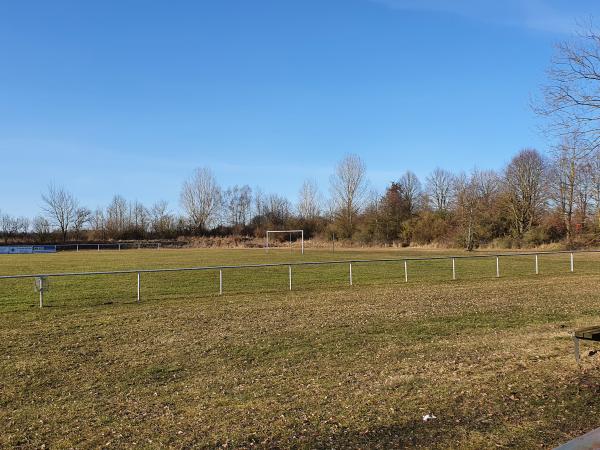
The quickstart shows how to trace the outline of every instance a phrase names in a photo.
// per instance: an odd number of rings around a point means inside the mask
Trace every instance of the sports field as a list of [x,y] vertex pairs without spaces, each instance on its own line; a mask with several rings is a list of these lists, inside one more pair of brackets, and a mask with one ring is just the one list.
[[[142,302],[136,303],[136,274],[52,279],[44,310],[38,308],[32,280],[0,280],[0,447],[173,447],[216,446],[239,447],[434,447],[487,448],[508,446],[522,448],[550,447],[600,425],[600,374],[597,356],[587,356],[593,346],[583,344],[582,370],[575,365],[569,331],[579,326],[600,324],[600,255],[575,254],[575,273],[569,273],[569,255],[541,256],[536,277],[533,257],[501,257],[501,277],[496,280],[496,258],[456,261],[457,280],[452,281],[450,261],[410,261],[408,283],[404,282],[403,262],[353,264],[353,286],[349,286],[347,265],[293,267],[293,291],[288,290],[288,267],[224,270],[224,296],[218,296],[218,271],[150,274],[142,275]],[[344,259],[398,258],[441,255],[437,251],[309,251],[303,256],[297,252],[250,250],[134,250],[3,256],[0,260],[0,274],[41,273]],[[432,412],[437,418],[425,424],[421,417]]]

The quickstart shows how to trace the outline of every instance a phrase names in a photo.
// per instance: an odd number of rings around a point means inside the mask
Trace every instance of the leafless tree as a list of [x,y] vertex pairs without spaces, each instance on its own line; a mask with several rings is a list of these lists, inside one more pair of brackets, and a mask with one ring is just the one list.
[[593,202],[594,202],[596,219],[595,221],[597,229],[600,228],[600,150],[596,150],[590,158],[590,165],[591,186]]
[[514,230],[517,237],[522,237],[524,233],[531,229],[537,219],[545,200],[545,191],[544,187],[546,166],[544,159],[536,149],[523,149],[513,158],[504,171],[504,183],[508,198],[508,202]]
[[225,217],[225,222],[234,227],[243,227],[249,222],[250,210],[252,202],[252,190],[248,185],[240,186],[236,185],[226,190],[223,196],[224,211]]
[[73,228],[75,233],[75,239],[78,240],[80,239],[80,233],[84,226],[89,223],[91,219],[92,213],[88,208],[84,207],[78,207],[75,212],[75,219],[73,224]]
[[575,191],[576,223],[580,226],[583,231],[587,225],[587,221],[593,199],[593,183],[592,162],[590,157],[582,164],[581,164],[577,173],[577,178]]
[[76,212],[78,204],[74,196],[63,188],[50,183],[47,193],[42,195],[42,199],[44,204],[43,208],[50,222],[60,229],[63,241],[66,242],[68,232],[74,224],[76,217]]
[[3,238],[5,245],[9,240],[16,232],[16,221],[9,214],[3,213],[5,214],[0,214],[0,234]]
[[271,226],[278,227],[285,225],[289,218],[291,209],[290,202],[286,198],[276,194],[271,194],[266,197],[264,204],[263,213]]
[[319,190],[316,181],[310,179],[304,181],[299,191],[297,209],[299,217],[305,221],[310,221],[315,219],[320,215],[321,207],[321,202]]
[[582,170],[589,162],[590,153],[589,148],[589,144],[582,134],[573,130],[570,134],[563,137],[561,142],[553,151],[552,161],[550,173],[550,180],[551,196],[563,219],[568,242],[572,245],[573,235],[573,219],[577,198],[577,186],[580,179]]
[[447,212],[449,209],[452,196],[452,190],[454,182],[454,176],[449,172],[441,168],[437,168],[426,178],[426,191],[435,211],[442,213]]
[[222,198],[221,190],[212,172],[209,168],[200,168],[195,170],[192,176],[184,182],[180,197],[181,204],[186,211],[191,225],[197,230],[201,230],[211,226],[218,216]]
[[589,142],[589,150],[597,149],[600,144],[600,36],[591,24],[587,27],[582,27],[575,40],[561,43],[557,45],[557,52],[548,71],[548,82],[542,89],[542,98],[534,106],[534,110],[541,115],[549,119],[547,129],[550,133],[563,137],[571,134],[572,129],[576,128],[582,137]]
[[341,220],[342,226],[342,232],[348,237],[352,237],[356,226],[355,220],[363,205],[367,189],[366,172],[366,166],[359,156],[354,154],[348,154],[337,165],[334,173],[330,179],[330,186],[332,198],[335,204],[336,216]]
[[403,200],[409,214],[414,215],[420,207],[422,192],[421,184],[417,176],[412,171],[406,171],[401,177],[398,182]]
[[109,238],[118,238],[126,231],[128,224],[128,207],[127,202],[123,196],[119,195],[115,195],[106,209],[106,228]]
[[462,174],[455,178],[454,184],[455,198],[455,213],[457,217],[459,225],[462,231],[462,239],[466,249],[471,252],[475,247],[480,236],[486,212],[489,214],[492,210],[498,189],[498,178],[495,172],[474,170],[469,176]]
[[91,218],[91,225],[96,234],[103,240],[106,239],[106,220],[104,212],[102,208],[98,207],[94,212]]
[[37,216],[33,219],[32,226],[33,230],[32,230],[35,235],[38,242],[45,242],[48,238],[50,234],[51,230],[49,221],[45,217],[41,216]]
[[129,205],[129,231],[132,232],[135,238],[143,238],[149,227],[149,216],[147,208],[140,202],[136,200]]
[[165,237],[173,231],[175,227],[175,219],[168,209],[168,201],[162,200],[153,204],[149,211],[151,227],[153,233],[162,237]]
[[475,244],[475,232],[479,211],[479,198],[477,184],[473,176],[468,177],[464,174],[462,174],[454,179],[454,188],[456,195],[456,213],[463,232],[463,237],[465,248],[469,251],[473,251]]

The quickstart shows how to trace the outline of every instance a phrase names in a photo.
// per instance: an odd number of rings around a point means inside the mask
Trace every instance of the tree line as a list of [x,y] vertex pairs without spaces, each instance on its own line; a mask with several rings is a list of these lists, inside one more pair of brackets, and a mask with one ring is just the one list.
[[407,170],[379,193],[370,188],[366,165],[358,155],[349,154],[339,161],[330,177],[328,195],[321,193],[315,180],[305,180],[294,202],[276,193],[266,194],[247,185],[220,186],[210,168],[198,168],[182,185],[180,195],[181,213],[174,213],[164,199],[147,206],[116,194],[107,206],[90,210],[65,188],[52,184],[42,196],[43,210],[36,218],[16,217],[0,212],[0,236],[5,243],[29,240],[39,242],[132,239],[171,239],[188,236],[247,236],[262,237],[267,229],[303,228],[307,236],[330,240],[332,236],[365,244],[430,245],[460,246],[470,250],[482,245],[506,247],[536,246],[558,242],[571,246],[596,244],[600,229],[600,36],[591,27],[582,31],[572,40],[560,44],[548,71],[547,81],[532,105],[534,112],[542,119],[543,129],[551,144],[545,152],[529,148],[522,149],[500,170],[473,170],[468,173],[453,173],[442,168],[434,169],[424,180]]

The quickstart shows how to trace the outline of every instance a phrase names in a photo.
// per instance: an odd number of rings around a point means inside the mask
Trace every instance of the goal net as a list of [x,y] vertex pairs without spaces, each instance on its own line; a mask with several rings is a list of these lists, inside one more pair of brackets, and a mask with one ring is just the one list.
[[301,246],[301,253],[304,254],[304,234],[303,230],[268,230],[266,233],[266,237],[265,248],[268,253],[270,246],[270,242],[273,243],[273,235],[279,235],[279,236],[283,235],[284,239],[288,237],[291,248],[292,243],[292,238],[295,237],[297,241],[299,235]]

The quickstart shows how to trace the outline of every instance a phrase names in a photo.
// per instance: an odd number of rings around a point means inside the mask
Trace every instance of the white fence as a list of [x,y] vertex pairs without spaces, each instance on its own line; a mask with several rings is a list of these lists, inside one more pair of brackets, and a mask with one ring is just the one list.
[[77,251],[75,252],[84,251],[120,250],[133,249],[154,249],[161,250],[161,242],[145,242],[141,243],[127,242],[116,242],[114,243],[87,243],[65,244],[57,244],[56,247],[57,251]]
[[409,282],[409,262],[420,261],[440,261],[445,260],[451,262],[449,266],[448,279],[457,280],[456,260],[495,258],[495,277],[499,278],[501,274],[501,258],[514,257],[534,257],[533,261],[534,273],[539,275],[539,256],[544,255],[569,255],[569,264],[564,268],[570,272],[574,272],[575,266],[575,254],[591,254],[600,253],[600,250],[587,250],[583,251],[569,251],[525,253],[513,253],[457,256],[421,257],[406,258],[366,259],[320,261],[255,264],[210,266],[175,268],[143,269],[108,271],[76,272],[5,275],[0,276],[0,280],[19,279],[31,278],[36,280],[36,290],[39,294],[39,306],[42,307],[44,303],[44,293],[47,289],[48,279],[62,277],[75,277],[137,274],[137,301],[141,300],[141,274],[201,271],[209,271],[218,272],[219,276],[218,291],[219,296],[223,294],[223,270],[241,270],[253,268],[288,267],[288,279],[287,288],[291,291],[293,287],[293,267],[304,266],[347,265],[348,269],[348,285],[353,286],[353,265],[389,262],[403,263],[403,276],[404,282]]

